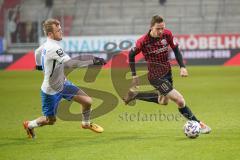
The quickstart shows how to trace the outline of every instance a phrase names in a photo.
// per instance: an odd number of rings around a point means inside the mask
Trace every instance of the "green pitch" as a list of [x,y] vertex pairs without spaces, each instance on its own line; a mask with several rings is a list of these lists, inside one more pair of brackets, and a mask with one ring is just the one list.
[[[179,77],[179,70],[174,67],[174,85],[184,96],[187,103],[198,118],[208,124],[212,129],[212,133],[208,135],[201,135],[196,139],[189,139],[184,136],[182,128],[185,121],[179,114],[175,104],[171,103],[167,106],[161,106],[156,104],[138,101],[135,106],[125,106],[113,86],[110,74],[110,70],[103,70],[93,83],[88,83],[83,80],[85,69],[75,71],[70,75],[69,79],[76,84],[89,88],[105,91],[116,97],[114,102],[108,98],[108,105],[112,107],[112,111],[92,120],[104,127],[105,132],[101,134],[97,134],[80,128],[80,122],[76,121],[65,121],[58,118],[56,125],[52,126],[47,126],[35,129],[37,137],[34,141],[26,138],[26,134],[22,127],[22,120],[30,120],[41,115],[40,89],[42,78],[42,73],[37,71],[27,72],[12,72],[0,71],[0,120],[1,124],[0,129],[0,160],[21,160],[25,159],[48,160],[69,160],[94,159],[98,160],[123,159],[135,160],[139,159],[146,160],[160,159],[169,160],[196,160],[200,159],[205,160],[236,160],[240,158],[240,67],[189,67],[188,70],[190,75],[187,79]],[[70,108],[71,113],[76,114],[80,114],[80,108],[77,104],[73,104]],[[101,99],[94,98],[94,109],[103,102]],[[119,87],[119,92],[124,93],[124,87]],[[142,89],[148,89],[150,86],[143,86]],[[125,88],[130,84],[126,83]],[[118,82],[119,86],[123,85]],[[113,106],[117,102],[117,106]]]

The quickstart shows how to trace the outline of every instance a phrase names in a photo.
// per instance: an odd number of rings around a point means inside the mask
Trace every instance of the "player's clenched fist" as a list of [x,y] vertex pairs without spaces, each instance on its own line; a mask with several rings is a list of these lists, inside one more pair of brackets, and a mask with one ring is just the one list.
[[182,67],[181,66],[180,72],[180,76],[185,77],[189,76],[188,75],[188,72],[186,68]]
[[96,65],[105,65],[106,63],[106,62],[103,58],[95,57],[93,59],[93,64]]

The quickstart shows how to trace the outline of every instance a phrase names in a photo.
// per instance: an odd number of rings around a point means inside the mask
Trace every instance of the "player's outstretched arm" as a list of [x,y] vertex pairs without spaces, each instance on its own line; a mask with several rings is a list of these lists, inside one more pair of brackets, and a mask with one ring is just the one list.
[[87,59],[86,58],[83,60],[80,58],[76,57],[72,59],[70,59],[64,63],[65,68],[78,68],[85,67],[91,65],[105,65],[106,63],[106,61],[102,58],[91,56]]
[[38,70],[43,70],[42,65],[41,59],[41,55],[43,47],[42,45],[36,49],[34,53],[35,54],[35,58],[36,68]]
[[174,49],[173,47],[173,51],[175,55],[175,57],[178,63],[181,68],[186,66],[184,65],[183,61],[182,54],[181,54],[178,46],[177,45]]
[[177,45],[174,49],[173,47],[173,51],[175,55],[177,61],[180,67],[180,76],[185,77],[189,76],[188,75],[187,69],[186,69],[184,64],[183,61],[182,54],[181,54],[179,49]]
[[137,87],[139,84],[139,79],[137,75],[136,74],[135,61],[135,57],[137,54],[137,52],[133,49],[131,49],[129,53],[129,64],[132,74],[133,79],[132,82],[132,87]]

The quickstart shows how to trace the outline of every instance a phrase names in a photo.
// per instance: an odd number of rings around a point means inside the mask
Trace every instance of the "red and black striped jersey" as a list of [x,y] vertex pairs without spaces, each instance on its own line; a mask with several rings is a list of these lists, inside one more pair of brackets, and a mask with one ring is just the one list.
[[153,79],[162,77],[163,76],[169,72],[170,69],[171,71],[171,66],[169,60],[169,45],[173,50],[178,44],[173,41],[173,36],[171,31],[167,29],[165,29],[160,37],[156,38],[150,36],[150,30],[149,32],[145,34],[136,41],[136,45],[134,49],[135,54],[142,52],[143,55],[147,63],[149,73],[148,74],[149,79]]

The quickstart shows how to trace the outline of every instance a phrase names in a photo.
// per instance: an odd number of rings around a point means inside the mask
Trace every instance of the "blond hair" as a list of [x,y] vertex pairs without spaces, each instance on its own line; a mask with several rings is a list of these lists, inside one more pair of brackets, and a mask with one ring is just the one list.
[[60,25],[60,22],[56,19],[48,19],[44,21],[43,25],[43,29],[46,36],[47,36],[49,32],[53,32],[53,25],[57,25],[56,26]]

